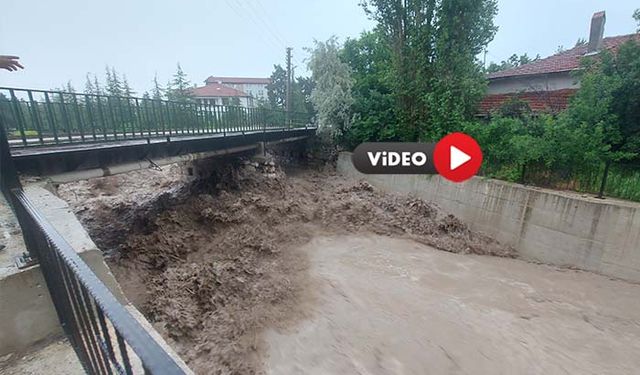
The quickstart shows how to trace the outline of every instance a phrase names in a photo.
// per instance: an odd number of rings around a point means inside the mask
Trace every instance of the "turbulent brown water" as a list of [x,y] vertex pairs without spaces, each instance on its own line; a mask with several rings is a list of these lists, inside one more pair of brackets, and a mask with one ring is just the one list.
[[314,236],[364,233],[407,238],[450,252],[514,257],[514,251],[481,234],[472,231],[456,218],[419,199],[384,193],[362,181],[349,181],[329,170],[296,170],[288,176],[272,162],[246,162],[220,169],[210,181],[203,183],[186,178],[176,169],[162,172],[144,171],[125,176],[115,176],[61,186],[59,192],[72,206],[98,245],[110,254],[110,266],[128,296],[197,373],[260,373],[264,347],[261,334],[265,328],[285,329],[305,317],[305,305],[313,302],[314,296],[308,280],[309,258],[298,249]]

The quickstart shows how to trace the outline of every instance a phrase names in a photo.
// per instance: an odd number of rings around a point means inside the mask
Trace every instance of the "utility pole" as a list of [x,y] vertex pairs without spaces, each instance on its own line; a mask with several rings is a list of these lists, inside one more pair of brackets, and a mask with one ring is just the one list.
[[487,66],[486,65],[487,50],[486,46],[484,50],[483,63],[483,67],[486,71]]
[[291,91],[292,69],[291,61],[292,53],[292,48],[287,46],[286,51],[286,63],[287,73],[286,96],[286,121],[288,126],[289,126],[291,106]]

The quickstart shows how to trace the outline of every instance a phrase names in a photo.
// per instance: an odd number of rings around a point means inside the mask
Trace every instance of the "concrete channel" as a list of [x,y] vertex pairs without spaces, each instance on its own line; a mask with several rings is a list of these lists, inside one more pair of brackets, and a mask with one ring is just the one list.
[[[162,202],[162,209],[153,212],[144,228],[134,230],[119,241],[127,252],[140,248],[141,253],[129,253],[117,262],[103,259],[103,250],[94,241],[96,228],[118,218],[118,211],[143,204],[147,196],[130,194],[143,183],[161,192],[177,175],[144,170],[112,176],[98,176],[73,182],[70,173],[56,179],[56,188],[38,183],[27,188],[30,196],[63,233],[73,233],[74,246],[111,289],[136,312],[151,332],[198,374],[219,371],[278,374],[303,373],[440,374],[565,373],[632,374],[640,365],[640,305],[639,204],[610,200],[602,201],[570,193],[556,192],[479,178],[463,184],[450,184],[435,176],[364,176],[354,170],[348,153],[341,153],[335,172],[305,167],[282,168],[267,159],[227,159],[235,165],[229,181],[221,179],[177,202]],[[33,298],[40,299],[36,328],[41,341],[60,332],[41,328],[48,322],[42,309],[50,304],[33,270]],[[190,163],[184,161],[171,167],[188,182],[211,171],[189,176]],[[98,220],[87,227],[87,217]]]

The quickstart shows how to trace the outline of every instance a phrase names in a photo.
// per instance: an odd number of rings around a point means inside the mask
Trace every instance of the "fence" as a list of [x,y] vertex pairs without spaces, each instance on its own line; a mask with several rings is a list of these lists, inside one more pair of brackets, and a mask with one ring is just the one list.
[[113,141],[128,139],[140,139],[154,137],[258,131],[269,129],[295,128],[304,127],[310,123],[311,115],[306,113],[287,113],[283,111],[263,108],[251,108],[229,105],[211,105],[208,100],[198,101],[191,100],[183,102],[142,98],[99,95],[0,87],[0,113],[9,119],[8,123],[15,124],[7,132],[11,147],[24,147],[79,143]]
[[28,251],[38,261],[64,332],[69,339],[85,371],[90,374],[130,374],[143,372],[153,374],[184,374],[185,372],[171,356],[163,349],[99,279],[75,251],[43,217],[24,194],[12,164],[7,137],[4,128],[5,120],[0,112],[0,186],[3,193],[10,203],[18,219]]

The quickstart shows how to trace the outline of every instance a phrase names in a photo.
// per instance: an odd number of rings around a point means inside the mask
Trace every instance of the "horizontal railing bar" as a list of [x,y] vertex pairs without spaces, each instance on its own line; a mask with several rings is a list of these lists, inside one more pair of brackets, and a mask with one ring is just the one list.
[[[112,98],[138,100],[169,103],[182,105],[187,104],[184,102],[165,99],[156,99],[131,96],[129,97],[125,96],[111,95],[96,94],[77,92],[69,92],[53,90],[31,89],[8,87],[0,87],[0,90],[11,90],[24,92],[43,93],[50,93],[68,95],[89,96],[87,97],[104,98],[110,97]],[[226,108],[238,108],[243,109],[250,108],[239,105],[232,105],[214,105],[216,106]],[[287,110],[279,109],[265,108],[265,110],[277,113],[287,114]],[[288,113],[292,115],[298,114],[307,116],[308,114],[304,112],[293,112],[288,112]],[[208,104],[208,106],[213,107],[213,104]],[[193,98],[190,100],[196,100],[199,98]]]
[[156,136],[197,135],[222,133],[223,137],[229,133],[238,132],[244,133],[252,130],[312,128],[313,113],[293,112],[289,113],[278,108],[274,109],[245,107],[240,105],[218,105],[206,99],[187,100],[183,101],[78,93],[67,93],[63,91],[0,87],[0,94],[8,94],[11,100],[0,100],[0,110],[12,126],[6,129],[11,149],[20,149],[75,144],[86,144],[134,139],[145,139],[155,132]]
[[104,284],[80,257],[72,247],[40,213],[20,188],[11,190],[15,197],[24,210],[31,218],[36,226],[53,246],[53,251],[57,251],[61,259],[77,279],[86,289],[88,293],[109,320],[117,332],[142,361],[143,367],[153,374],[184,374],[183,369],[178,364],[151,336],[130,313],[121,304]]

